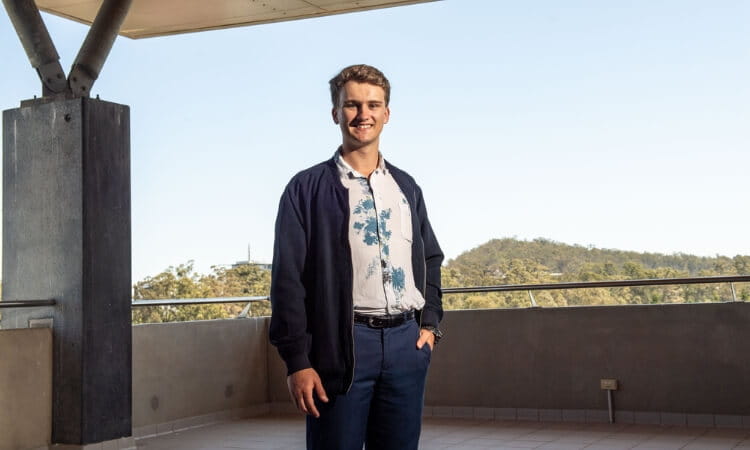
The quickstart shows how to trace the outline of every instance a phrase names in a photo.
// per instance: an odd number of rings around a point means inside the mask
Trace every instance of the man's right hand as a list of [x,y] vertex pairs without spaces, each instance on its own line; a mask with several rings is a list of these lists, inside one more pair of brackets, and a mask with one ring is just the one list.
[[310,368],[300,370],[289,375],[287,379],[288,389],[292,399],[298,409],[303,413],[312,415],[317,418],[320,416],[314,402],[313,392],[322,401],[328,403],[328,398],[324,389],[320,378],[316,371]]

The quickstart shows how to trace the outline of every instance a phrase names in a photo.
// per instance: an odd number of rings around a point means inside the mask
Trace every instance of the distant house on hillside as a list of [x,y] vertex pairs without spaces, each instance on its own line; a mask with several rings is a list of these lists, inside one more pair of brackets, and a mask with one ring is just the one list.
[[239,261],[231,265],[232,269],[245,265],[249,265],[254,266],[262,270],[270,271],[272,267],[272,263],[265,263],[254,261],[251,256],[251,248],[248,243],[247,254],[247,260],[243,261]]
[[272,263],[267,263],[252,261],[239,261],[231,265],[232,270],[233,269],[244,265],[249,265],[257,267],[260,269],[270,271],[272,267]]

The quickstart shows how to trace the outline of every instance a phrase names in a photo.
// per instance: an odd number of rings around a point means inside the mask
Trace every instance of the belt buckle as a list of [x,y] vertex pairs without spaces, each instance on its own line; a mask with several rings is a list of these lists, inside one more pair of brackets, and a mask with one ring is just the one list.
[[369,327],[374,328],[379,328],[374,324],[376,317],[372,316],[371,316],[367,318],[367,323]]

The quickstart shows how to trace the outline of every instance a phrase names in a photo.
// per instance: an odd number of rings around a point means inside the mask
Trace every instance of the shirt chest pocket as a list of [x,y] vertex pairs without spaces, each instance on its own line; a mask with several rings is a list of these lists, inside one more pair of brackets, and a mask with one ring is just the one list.
[[412,242],[412,232],[413,234],[412,226],[411,211],[409,205],[405,203],[400,203],[400,224],[401,234],[403,238],[409,242]]

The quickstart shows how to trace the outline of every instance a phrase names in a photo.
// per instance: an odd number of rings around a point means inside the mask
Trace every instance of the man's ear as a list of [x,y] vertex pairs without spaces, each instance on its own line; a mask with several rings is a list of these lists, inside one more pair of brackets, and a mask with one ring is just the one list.
[[335,124],[339,124],[338,112],[336,108],[332,108],[332,118]]

